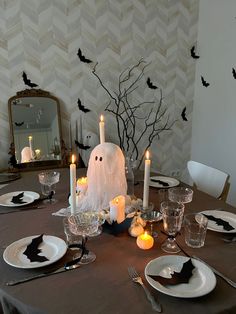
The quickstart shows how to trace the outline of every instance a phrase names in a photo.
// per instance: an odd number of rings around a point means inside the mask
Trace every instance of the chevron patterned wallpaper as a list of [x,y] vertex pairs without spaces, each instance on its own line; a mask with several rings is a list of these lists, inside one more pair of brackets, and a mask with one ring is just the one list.
[[[163,89],[164,100],[167,105],[172,120],[177,120],[171,132],[162,133],[160,140],[154,141],[152,147],[153,169],[169,174],[174,170],[183,170],[190,155],[191,131],[191,119],[195,70],[194,60],[190,56],[190,48],[196,43],[198,15],[198,0],[0,0],[0,7],[0,159],[0,168],[7,167],[9,140],[9,130],[7,104],[8,99],[20,90],[25,89],[21,76],[23,69],[32,81],[38,83],[40,88],[47,90],[59,98],[61,104],[63,137],[68,144],[69,124],[71,120],[73,137],[75,137],[75,125],[77,120],[78,130],[87,130],[98,133],[98,120],[109,100],[91,72],[94,64],[81,63],[76,55],[79,47],[86,57],[98,63],[98,71],[104,82],[110,89],[115,89],[119,74],[126,68],[136,63],[142,57],[151,64],[146,75],[151,77],[153,82]],[[111,141],[115,139],[112,117],[108,115],[106,126],[107,139]],[[86,114],[79,111],[77,104],[78,97],[92,111]],[[150,92],[147,87],[138,91],[135,97],[141,100]],[[181,114],[182,110],[186,105],[188,122],[181,120]]]

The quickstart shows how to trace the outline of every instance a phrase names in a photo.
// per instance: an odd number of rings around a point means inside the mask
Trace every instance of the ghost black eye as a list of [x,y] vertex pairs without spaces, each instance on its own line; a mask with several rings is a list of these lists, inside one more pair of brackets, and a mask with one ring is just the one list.
[[95,158],[96,162],[98,160],[98,156],[96,156]]
[[102,157],[101,158],[100,156],[99,161],[102,161]]

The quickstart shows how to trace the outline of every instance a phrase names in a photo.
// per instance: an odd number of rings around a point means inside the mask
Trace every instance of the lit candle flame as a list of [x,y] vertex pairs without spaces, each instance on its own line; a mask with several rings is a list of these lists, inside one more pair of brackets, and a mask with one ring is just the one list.
[[148,150],[146,152],[146,159],[148,160],[150,158],[150,154]]
[[75,162],[75,156],[76,155],[72,154],[72,164],[76,163]]
[[29,136],[28,139],[31,140],[32,140],[32,136]]
[[100,122],[104,122],[104,116],[102,114],[100,117]]

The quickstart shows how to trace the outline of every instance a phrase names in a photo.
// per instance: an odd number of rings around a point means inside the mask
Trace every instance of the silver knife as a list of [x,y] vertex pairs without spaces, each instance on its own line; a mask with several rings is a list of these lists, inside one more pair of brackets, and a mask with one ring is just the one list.
[[56,274],[62,273],[63,272],[72,270],[77,268],[81,266],[78,264],[73,264],[75,265],[68,266],[64,266],[59,268],[54,271],[49,272],[35,275],[31,276],[18,280],[14,280],[6,282],[7,287],[8,286],[13,286],[22,283],[27,282],[32,280],[49,276]]
[[228,278],[220,272],[205,262],[205,261],[198,257],[193,255],[192,258],[193,258],[203,263],[207,266],[217,275],[223,279],[229,284],[233,287],[236,288],[236,282],[235,282]]

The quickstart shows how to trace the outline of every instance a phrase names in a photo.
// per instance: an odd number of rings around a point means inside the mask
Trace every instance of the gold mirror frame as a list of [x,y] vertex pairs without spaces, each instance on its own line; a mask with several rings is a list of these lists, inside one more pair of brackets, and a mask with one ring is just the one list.
[[16,168],[23,170],[41,169],[59,167],[63,166],[63,162],[62,157],[63,154],[62,149],[62,145],[63,141],[62,138],[61,123],[60,108],[59,101],[57,97],[51,95],[50,92],[39,89],[28,89],[17,92],[15,96],[11,97],[8,101],[9,122],[10,126],[11,141],[14,147],[15,143],[14,124],[13,117],[12,106],[20,102],[19,99],[32,98],[39,98],[39,100],[43,98],[48,98],[56,102],[57,115],[58,131],[59,135],[58,142],[58,147],[59,151],[57,153],[60,159],[49,159],[43,160],[36,158],[32,161],[26,162],[21,162],[17,163]]

